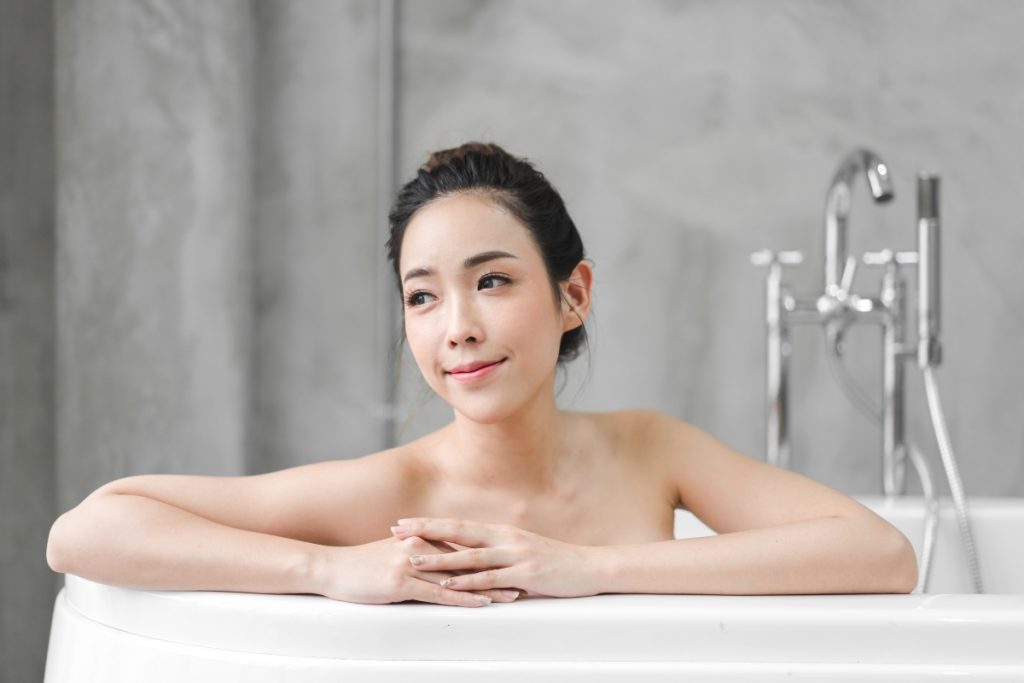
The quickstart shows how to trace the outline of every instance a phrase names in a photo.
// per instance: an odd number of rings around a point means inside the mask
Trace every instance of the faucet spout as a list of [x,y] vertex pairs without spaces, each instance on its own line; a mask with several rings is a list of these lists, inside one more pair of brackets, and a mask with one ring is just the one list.
[[856,176],[861,173],[866,174],[867,182],[873,198],[878,203],[888,202],[895,196],[888,167],[875,153],[863,148],[856,148],[844,158],[834,176],[827,193],[825,223],[826,230],[825,251],[825,296],[842,296],[847,266],[847,229],[851,203],[851,189]]

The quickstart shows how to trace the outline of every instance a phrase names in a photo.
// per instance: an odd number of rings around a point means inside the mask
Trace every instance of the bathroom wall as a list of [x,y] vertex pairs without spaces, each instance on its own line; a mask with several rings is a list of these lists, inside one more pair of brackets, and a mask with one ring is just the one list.
[[[491,140],[536,162],[564,196],[597,269],[590,351],[571,367],[558,401],[577,410],[653,407],[695,423],[752,457],[764,457],[763,271],[749,264],[749,253],[762,247],[803,250],[806,261],[786,276],[798,295],[821,289],[824,192],[839,160],[852,146],[869,145],[892,166],[897,197],[888,207],[872,206],[860,182],[854,200],[849,251],[914,248],[914,175],[923,169],[942,175],[945,363],[937,375],[967,491],[974,495],[1024,496],[1024,369],[1012,359],[1024,326],[1022,209],[1024,84],[1024,5],[1010,1],[796,2],[439,1],[398,3],[396,99],[387,109],[383,2],[320,0],[313,2],[59,0],[55,3],[19,1],[0,4],[0,416],[0,682],[40,679],[56,578],[41,557],[51,521],[105,481],[135,473],[244,474],[376,451],[389,443],[385,384],[392,340],[382,334],[380,301],[387,297],[380,198],[393,192],[384,142],[396,145],[398,180],[407,180],[431,150],[471,139]],[[820,330],[796,328],[791,389],[793,468],[851,494],[880,492],[880,429],[852,406],[828,372]],[[404,442],[448,420],[406,352],[400,366],[397,439]],[[879,330],[861,326],[850,333],[848,366],[877,403],[880,368]],[[908,429],[942,479],[918,374],[909,370]],[[861,267],[854,290],[876,294],[879,275]]]
[[57,5],[57,238],[58,504],[61,511],[75,505],[93,489],[115,477],[160,470],[229,475],[245,469],[249,435],[246,422],[250,389],[252,222],[251,168],[252,18],[247,2],[171,3],[68,2]]
[[377,112],[379,11],[374,1],[348,2],[321,1],[300,3],[259,2],[254,5],[256,31],[253,190],[254,269],[254,324],[249,471],[258,472],[327,459],[355,457],[381,448],[385,441],[382,380],[390,344],[379,339],[374,284],[383,268],[383,232],[375,227],[386,221],[377,208],[378,128],[389,112]]
[[45,561],[46,534],[56,509],[55,466],[55,284],[55,182],[53,124],[54,57],[53,8],[49,3],[23,0],[0,3],[0,682],[41,681],[55,583]]

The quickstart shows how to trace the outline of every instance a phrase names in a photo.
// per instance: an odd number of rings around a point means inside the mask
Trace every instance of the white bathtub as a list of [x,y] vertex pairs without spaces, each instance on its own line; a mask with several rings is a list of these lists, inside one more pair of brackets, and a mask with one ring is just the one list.
[[[245,593],[140,591],[105,585],[69,575],[54,607],[45,683],[207,682],[334,681],[340,680],[442,682],[521,679],[599,681],[654,680],[774,681],[778,680],[921,681],[941,676],[966,676],[974,680],[1024,681],[1024,498],[973,498],[969,504],[987,595],[966,594],[970,587],[951,502],[945,499],[928,595],[731,596],[677,595],[604,595],[572,599],[527,598],[474,610],[412,602],[390,605],[357,605],[310,595],[262,595]],[[856,497],[907,533],[920,554],[924,506],[919,498]],[[679,538],[712,534],[688,512],[677,511],[675,535]]]

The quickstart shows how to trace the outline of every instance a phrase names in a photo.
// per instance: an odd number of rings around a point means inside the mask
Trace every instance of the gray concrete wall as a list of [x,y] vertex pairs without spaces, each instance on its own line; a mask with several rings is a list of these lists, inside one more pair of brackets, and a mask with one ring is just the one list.
[[384,265],[378,245],[379,227],[387,218],[377,215],[377,3],[323,1],[295,3],[256,3],[257,21],[254,193],[255,277],[251,471],[259,472],[321,460],[356,457],[384,447],[377,408],[380,377],[377,349],[388,343],[378,338],[374,311],[375,272]]
[[251,13],[247,2],[167,2],[65,2],[57,5],[58,323],[58,505],[65,510],[110,478],[153,471],[231,474],[244,470],[247,451],[251,310]]
[[45,562],[46,535],[54,515],[56,492],[54,484],[55,402],[54,336],[55,320],[55,182],[53,124],[53,8],[49,3],[21,0],[0,3],[0,681],[41,681],[53,596],[53,576]]
[[[383,218],[374,198],[380,187],[379,20],[376,2],[130,2],[0,3],[0,388],[0,566],[0,680],[39,680],[53,592],[41,555],[51,520],[106,480],[141,472],[250,473],[381,449],[382,341],[376,321]],[[756,458],[764,453],[763,273],[749,264],[749,253],[762,247],[803,250],[808,260],[788,276],[798,294],[821,288],[824,193],[837,162],[854,145],[872,146],[893,168],[897,199],[884,209],[870,205],[860,184],[853,208],[851,251],[914,248],[913,175],[923,168],[943,175],[945,363],[938,377],[967,492],[974,495],[1024,495],[1024,370],[1013,359],[1024,324],[1022,207],[1024,84],[1024,6],[1014,2],[957,0],[882,2],[559,2],[437,0],[402,3],[399,18],[398,142],[399,180],[408,179],[431,150],[473,139],[492,140],[535,161],[562,192],[597,268],[591,353],[571,367],[560,403],[581,410],[654,407],[693,422]],[[792,391],[794,468],[853,495],[880,491],[880,430],[853,408],[828,373],[819,330],[796,329]],[[450,411],[429,393],[408,353],[401,369],[399,438],[404,441],[445,423]],[[877,401],[880,351],[877,329],[860,328],[849,335],[849,367]],[[920,378],[910,371],[910,433],[938,469]],[[861,271],[855,290],[876,293],[878,274]]]

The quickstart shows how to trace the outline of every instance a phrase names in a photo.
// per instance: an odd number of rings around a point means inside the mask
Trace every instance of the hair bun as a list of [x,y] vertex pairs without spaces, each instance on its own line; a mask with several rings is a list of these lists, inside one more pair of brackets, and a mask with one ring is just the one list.
[[470,153],[476,153],[488,156],[509,155],[506,151],[496,144],[477,142],[467,142],[457,147],[436,151],[431,154],[429,158],[421,168],[428,173],[439,167],[461,159]]

